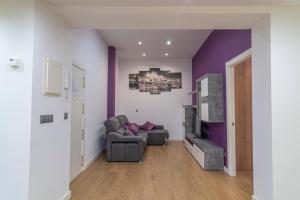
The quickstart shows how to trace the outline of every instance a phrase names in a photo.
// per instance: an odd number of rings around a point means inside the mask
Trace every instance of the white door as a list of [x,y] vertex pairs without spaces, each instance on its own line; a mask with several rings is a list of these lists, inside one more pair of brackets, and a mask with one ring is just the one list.
[[71,181],[80,174],[83,168],[84,133],[84,100],[83,102],[84,96],[84,70],[83,70],[76,66],[73,66],[72,71],[72,105],[71,128],[71,144],[70,167],[70,181]]

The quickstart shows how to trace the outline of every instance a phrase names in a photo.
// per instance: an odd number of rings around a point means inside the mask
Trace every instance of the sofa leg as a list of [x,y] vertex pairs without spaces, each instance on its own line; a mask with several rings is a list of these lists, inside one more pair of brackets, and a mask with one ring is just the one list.
[[142,164],[142,160],[140,160],[139,163]]
[[167,145],[167,141],[165,141],[165,144],[164,142],[163,147],[166,147]]

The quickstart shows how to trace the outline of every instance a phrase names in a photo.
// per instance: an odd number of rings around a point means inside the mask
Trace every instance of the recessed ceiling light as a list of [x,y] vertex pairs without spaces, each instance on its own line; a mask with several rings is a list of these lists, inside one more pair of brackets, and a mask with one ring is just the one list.
[[167,45],[171,45],[172,43],[169,39],[166,43]]
[[138,45],[142,45],[142,41],[140,41],[139,40]]
[[169,55],[166,51],[165,56],[169,56]]
[[145,57],[146,55],[146,53],[142,53],[142,56]]

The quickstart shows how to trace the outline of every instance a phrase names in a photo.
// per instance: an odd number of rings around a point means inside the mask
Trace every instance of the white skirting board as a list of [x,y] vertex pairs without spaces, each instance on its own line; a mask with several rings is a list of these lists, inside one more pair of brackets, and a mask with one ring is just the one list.
[[258,198],[253,195],[252,196],[252,200],[260,200]]
[[71,191],[69,191],[60,199],[63,200],[70,200],[71,198]]
[[227,167],[224,167],[224,172],[229,175],[229,172]]
[[101,151],[100,153],[91,159],[89,161],[85,162],[84,166],[84,170],[85,170],[95,162],[99,157],[102,153]]

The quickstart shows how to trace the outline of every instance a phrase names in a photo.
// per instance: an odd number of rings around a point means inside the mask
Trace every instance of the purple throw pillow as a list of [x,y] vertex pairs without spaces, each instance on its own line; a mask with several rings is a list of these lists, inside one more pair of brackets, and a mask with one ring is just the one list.
[[128,122],[126,125],[128,130],[132,132],[133,134],[137,136],[138,134],[139,129],[137,125],[133,123]]
[[151,131],[154,127],[155,129],[155,124],[152,123],[148,121],[144,123],[143,128],[145,131]]

